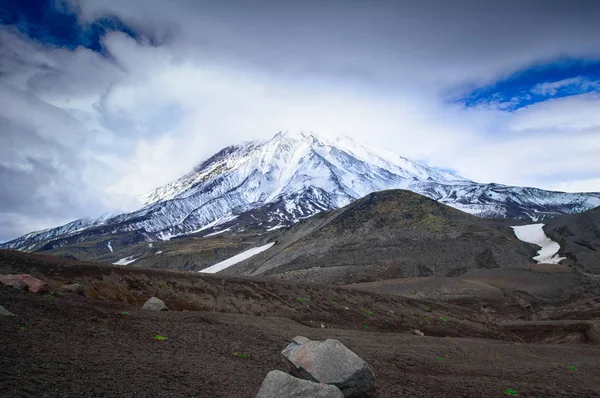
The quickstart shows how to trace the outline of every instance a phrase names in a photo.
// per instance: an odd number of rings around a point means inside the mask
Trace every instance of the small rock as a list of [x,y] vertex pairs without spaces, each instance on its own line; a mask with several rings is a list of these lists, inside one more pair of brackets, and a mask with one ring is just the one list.
[[7,310],[2,306],[0,306],[0,316],[16,316],[16,314],[14,314]]
[[63,285],[60,291],[64,293],[83,294],[84,290],[84,286],[78,283],[72,283],[74,284],[69,284]]
[[600,322],[596,322],[590,321],[589,326],[585,332],[585,337],[591,342],[596,344],[600,343]]
[[142,310],[159,311],[164,311],[168,310],[168,309],[166,305],[163,301],[156,297],[152,297],[148,300],[147,300],[145,304],[143,305]]
[[277,397],[286,398],[343,398],[344,394],[336,387],[331,385],[313,382],[299,379],[279,370],[275,370],[268,373],[263,382],[256,398],[273,398]]
[[362,359],[337,340],[329,339],[322,341],[313,341],[298,335],[281,353],[288,369],[292,375],[311,381],[334,385],[342,391],[345,397],[359,396],[375,387],[375,376],[370,366]]
[[424,336],[424,333],[417,329],[415,329],[411,332],[414,332],[412,333],[418,336]]
[[39,279],[35,278],[28,274],[19,274],[15,275],[0,275],[0,282],[5,285],[12,286],[16,287],[23,286],[21,282],[16,281],[21,281],[27,284],[29,291],[36,293],[45,293],[49,291],[48,285],[43,281]]
[[325,328],[327,326],[323,323],[321,323],[320,326],[321,328]]
[[1,281],[4,285],[19,289],[24,290],[28,289],[28,285],[24,280],[20,279],[14,279],[12,280]]

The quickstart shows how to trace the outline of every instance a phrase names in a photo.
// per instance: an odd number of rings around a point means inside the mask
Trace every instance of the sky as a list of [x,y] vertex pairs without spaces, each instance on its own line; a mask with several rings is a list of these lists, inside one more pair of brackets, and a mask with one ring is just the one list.
[[279,131],[312,131],[325,136],[346,135],[358,141],[434,166],[449,169],[471,180],[565,191],[600,191],[600,2],[593,0],[527,0],[519,1],[435,0],[305,1],[101,0],[0,0],[0,241],[81,218],[138,209],[141,194],[176,179],[225,146],[255,139],[267,139]]

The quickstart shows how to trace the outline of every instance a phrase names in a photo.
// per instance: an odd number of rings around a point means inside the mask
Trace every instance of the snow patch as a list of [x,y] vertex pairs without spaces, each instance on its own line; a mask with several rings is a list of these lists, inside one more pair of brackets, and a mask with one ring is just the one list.
[[163,251],[161,250],[159,251],[158,251],[154,254],[157,255],[163,253]]
[[111,241],[110,240],[107,244],[108,247],[111,253],[114,252],[114,251],[111,245]]
[[542,248],[536,253],[538,254],[532,258],[539,263],[550,264],[558,264],[567,257],[561,257],[557,254],[560,249],[560,245],[556,242],[551,240],[542,229],[545,224],[541,223],[539,224],[533,224],[521,226],[512,226],[515,234],[518,239],[524,242],[534,244]]
[[267,231],[273,231],[278,229],[283,228],[286,226],[284,225],[281,224],[277,225],[273,227],[267,229]]
[[228,231],[231,231],[231,228],[227,228],[227,229],[222,230],[211,233],[204,236],[204,238],[213,236],[221,234]]
[[135,258],[132,256],[124,258],[123,258],[112,264],[117,265],[127,265],[132,263],[138,260],[140,258]]
[[272,247],[275,242],[273,242],[265,245],[247,250],[232,257],[200,271],[198,272],[205,273],[216,273],[225,269],[233,265],[245,260],[266,250]]

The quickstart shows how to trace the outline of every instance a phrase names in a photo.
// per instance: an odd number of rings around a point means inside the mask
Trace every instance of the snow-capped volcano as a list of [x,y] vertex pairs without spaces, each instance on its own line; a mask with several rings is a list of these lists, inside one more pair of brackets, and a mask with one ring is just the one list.
[[142,198],[144,205],[140,210],[106,219],[91,221],[79,221],[57,228],[29,234],[0,246],[30,251],[46,248],[53,248],[107,234],[135,233],[137,238],[130,241],[168,239],[177,236],[211,230],[226,223],[233,230],[254,227],[266,230],[289,225],[322,211],[341,207],[374,191],[402,188],[424,195],[469,213],[484,217],[516,217],[537,220],[547,216],[580,212],[600,205],[600,193],[577,194],[545,191],[533,188],[512,187],[495,184],[479,184],[444,170],[427,166],[385,151],[373,149],[347,138],[323,139],[311,134],[278,133],[268,141],[255,141],[225,148],[199,165],[184,177],[146,194]]

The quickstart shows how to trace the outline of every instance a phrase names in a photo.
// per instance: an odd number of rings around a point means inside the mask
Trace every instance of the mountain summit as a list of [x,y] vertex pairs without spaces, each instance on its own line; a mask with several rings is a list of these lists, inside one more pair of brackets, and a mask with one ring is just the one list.
[[179,179],[144,195],[142,199],[144,205],[140,210],[112,217],[95,220],[79,220],[57,228],[31,233],[0,246],[28,251],[47,250],[104,235],[127,234],[127,244],[158,240],[195,233],[209,233],[225,225],[230,230],[254,228],[269,230],[287,226],[322,211],[339,208],[372,192],[390,189],[406,189],[423,195],[476,216],[500,218],[511,217],[536,220],[557,215],[577,213],[600,205],[600,193],[567,193],[546,191],[538,189],[476,183],[444,170],[428,166],[385,151],[370,148],[349,138],[325,139],[307,133],[293,134],[279,132],[269,140],[249,142],[225,148]]

